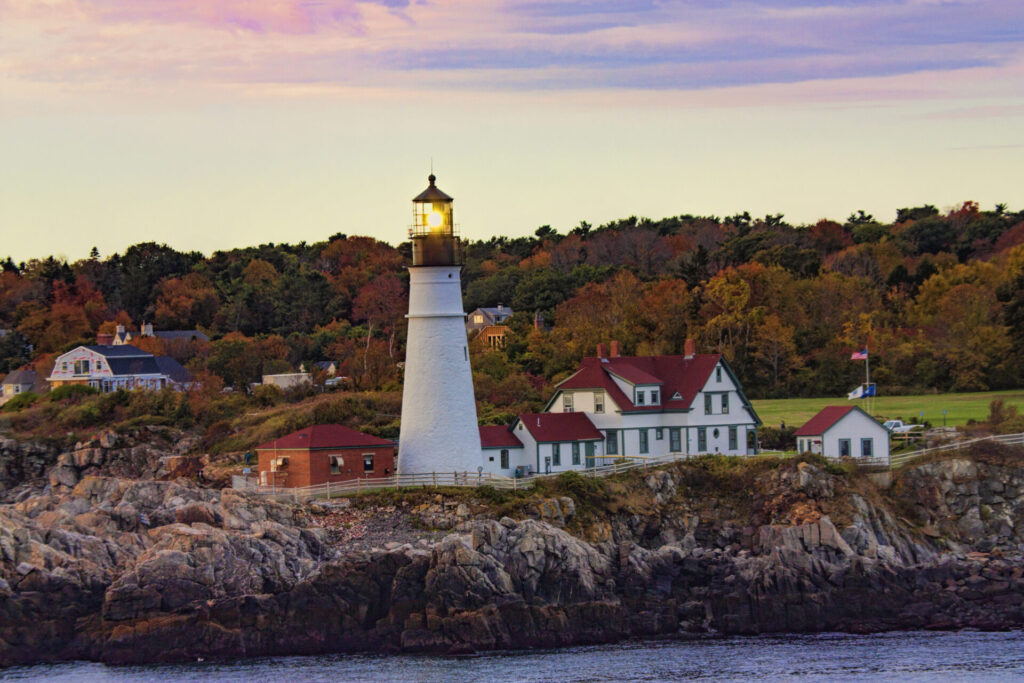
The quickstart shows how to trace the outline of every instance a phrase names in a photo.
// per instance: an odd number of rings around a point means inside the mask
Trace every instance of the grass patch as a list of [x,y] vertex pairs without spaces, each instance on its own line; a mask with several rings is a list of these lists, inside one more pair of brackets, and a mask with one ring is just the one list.
[[[924,420],[935,426],[941,426],[943,422],[942,410],[946,409],[946,424],[952,426],[964,426],[969,420],[980,421],[988,420],[989,405],[993,400],[1002,399],[1007,406],[1016,406],[1024,413],[1024,390],[1008,390],[1006,391],[939,394],[904,396],[881,396],[874,399],[872,412],[876,417],[902,419],[906,422],[915,419],[921,422],[921,413],[924,412]],[[753,407],[766,425],[778,425],[784,420],[788,426],[802,425],[824,407],[830,405],[852,405],[843,397],[825,398],[766,399],[753,401]],[[866,409],[864,402],[860,401],[857,405]]]

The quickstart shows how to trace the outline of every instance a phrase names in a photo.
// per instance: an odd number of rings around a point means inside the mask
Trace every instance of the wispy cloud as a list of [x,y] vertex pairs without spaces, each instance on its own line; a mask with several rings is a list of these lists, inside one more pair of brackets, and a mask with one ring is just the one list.
[[293,0],[0,0],[0,67],[10,85],[114,88],[174,85],[225,87],[261,83],[293,84],[316,83],[378,88],[577,89],[681,90],[779,83],[889,77],[925,71],[951,72],[1011,65],[1024,51],[1024,3],[987,0],[591,0]]

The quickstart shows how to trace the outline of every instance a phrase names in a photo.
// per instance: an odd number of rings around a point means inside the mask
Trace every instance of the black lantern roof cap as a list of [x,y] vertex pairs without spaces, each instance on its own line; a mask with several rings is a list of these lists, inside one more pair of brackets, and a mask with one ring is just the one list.
[[428,177],[429,185],[426,189],[414,198],[413,202],[421,203],[443,201],[451,202],[454,199],[442,191],[435,186],[436,177],[431,173]]

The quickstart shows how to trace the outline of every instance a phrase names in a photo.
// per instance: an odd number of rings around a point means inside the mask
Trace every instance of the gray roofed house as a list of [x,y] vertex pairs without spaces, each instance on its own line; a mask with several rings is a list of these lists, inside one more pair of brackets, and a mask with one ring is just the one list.
[[501,324],[514,314],[514,310],[499,303],[497,307],[485,307],[477,308],[467,316],[467,330],[472,331],[479,331],[486,327]]
[[169,377],[176,382],[184,385],[192,382],[193,380],[191,373],[173,358],[166,356],[157,356],[155,360],[161,372]]
[[193,329],[194,330],[174,330],[154,331],[151,335],[164,340],[175,340],[198,341],[208,342],[210,338],[201,331]]
[[194,341],[209,342],[209,337],[198,329],[186,330],[154,330],[152,323],[143,323],[140,332],[134,333],[126,330],[123,325],[118,325],[113,338],[113,344],[118,346],[129,344],[134,337],[155,337],[165,341]]
[[9,373],[0,383],[0,404],[1,404],[19,394],[28,392],[33,390],[38,380],[37,374],[34,370],[27,368],[23,368]]

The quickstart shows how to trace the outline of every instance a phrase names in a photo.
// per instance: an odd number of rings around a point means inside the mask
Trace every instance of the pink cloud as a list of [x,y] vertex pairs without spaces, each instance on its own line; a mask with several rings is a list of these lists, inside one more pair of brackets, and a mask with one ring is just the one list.
[[361,19],[356,0],[158,0],[143,2],[134,0],[88,0],[104,19],[119,21],[151,21],[159,23],[191,23],[217,28],[239,28],[258,33],[308,34],[328,26],[341,25],[358,28]]

